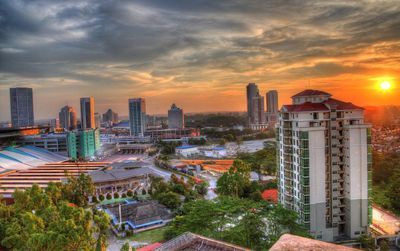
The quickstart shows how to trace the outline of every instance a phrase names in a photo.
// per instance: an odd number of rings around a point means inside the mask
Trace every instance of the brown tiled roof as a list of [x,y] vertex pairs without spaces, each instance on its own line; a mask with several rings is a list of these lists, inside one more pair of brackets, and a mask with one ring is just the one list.
[[279,240],[271,247],[270,251],[293,251],[297,250],[308,251],[357,251],[360,249],[356,249],[339,245],[311,239],[298,236],[287,234],[281,236]]
[[297,97],[308,96],[312,96],[327,95],[332,96],[332,95],[326,92],[317,90],[308,89],[306,90],[305,90],[293,96],[292,97],[292,98]]
[[333,108],[337,110],[364,110],[364,108],[360,107],[355,105],[350,102],[346,102],[331,98],[329,98],[329,99],[323,102],[323,103],[329,107]]
[[329,109],[322,103],[315,103],[307,102],[302,104],[288,105],[284,105],[284,109],[285,108],[290,112],[294,112],[313,111],[329,111]]

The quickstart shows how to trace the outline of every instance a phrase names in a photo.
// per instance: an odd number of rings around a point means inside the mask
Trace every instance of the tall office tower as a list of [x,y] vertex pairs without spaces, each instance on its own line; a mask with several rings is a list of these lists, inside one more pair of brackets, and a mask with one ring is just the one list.
[[277,121],[278,115],[278,92],[275,90],[271,90],[266,93],[267,114],[267,121],[270,123],[274,123]]
[[348,238],[355,239],[361,235],[367,233],[368,227],[372,219],[372,210],[369,201],[369,189],[371,185],[371,134],[370,125],[364,123],[364,109],[350,103],[333,99],[329,93],[316,90],[306,90],[292,97],[293,104],[284,106],[280,109],[277,137],[279,152],[279,174],[278,178],[279,194],[279,202],[286,207],[299,213],[299,220],[310,232],[315,238],[327,241],[334,241]]
[[21,127],[34,126],[33,95],[32,88],[10,88],[10,101],[11,119],[12,127]]
[[106,113],[103,114],[103,122],[110,123],[108,124],[113,124],[118,123],[118,114],[112,111],[112,109],[108,109]]
[[99,113],[95,112],[94,114],[95,120],[95,128],[100,128],[101,126],[101,115]]
[[146,108],[145,99],[143,98],[132,98],[134,99],[129,99],[129,116],[130,130],[130,134],[133,136],[144,136],[144,133],[146,129]]
[[81,128],[83,129],[87,129],[91,128],[94,129],[95,127],[94,107],[94,98],[92,97],[85,97],[80,99],[81,119]]
[[59,119],[61,128],[62,128],[65,130],[69,131],[77,129],[77,121],[76,112],[72,107],[68,106],[64,106],[59,113]]
[[254,125],[261,125],[265,124],[265,116],[264,101],[264,97],[262,96],[256,96],[258,97],[253,97],[252,102],[252,106],[251,123]]
[[182,109],[177,107],[174,103],[168,111],[168,128],[173,129],[183,129],[184,127],[184,113]]
[[252,101],[254,97],[256,97],[260,96],[259,94],[259,90],[256,84],[254,83],[249,83],[246,88],[247,92],[247,107],[248,119],[248,123],[249,125],[252,124],[252,120],[253,108]]

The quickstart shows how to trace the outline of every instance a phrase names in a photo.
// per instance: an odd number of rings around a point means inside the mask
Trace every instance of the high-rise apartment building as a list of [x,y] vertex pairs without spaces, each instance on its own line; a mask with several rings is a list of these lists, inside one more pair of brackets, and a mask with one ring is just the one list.
[[293,96],[293,104],[283,106],[280,111],[277,132],[279,169],[278,183],[280,204],[299,213],[299,220],[310,232],[315,238],[327,241],[334,241],[348,238],[355,239],[368,232],[368,227],[371,222],[372,213],[369,201],[369,188],[371,188],[371,133],[370,126],[364,122],[364,109],[351,103],[333,99],[329,93],[315,90],[306,90]]
[[80,99],[81,119],[81,129],[88,129],[92,128],[93,129],[97,127],[95,127],[94,106],[94,98],[92,97],[85,97]]
[[134,99],[129,99],[129,116],[130,134],[133,136],[144,136],[144,133],[146,129],[146,108],[145,99],[143,98],[132,98]]
[[32,88],[10,88],[10,110],[12,127],[23,127],[34,126],[34,118],[33,97],[33,93]]
[[267,119],[268,123],[273,124],[277,122],[278,116],[278,108],[279,110],[278,103],[278,92],[275,90],[271,90],[266,93],[267,115]]
[[76,110],[69,106],[64,106],[59,113],[59,117],[60,127],[64,129],[65,130],[69,131],[77,129],[77,123]]
[[94,114],[95,120],[95,128],[100,128],[101,126],[101,115],[99,113],[95,112]]
[[168,128],[173,129],[183,129],[184,127],[184,113],[182,109],[177,107],[174,103],[168,111]]
[[107,112],[102,115],[103,121],[103,122],[108,123],[112,125],[113,124],[118,123],[118,113],[112,111],[112,109],[108,109]]
[[258,130],[263,129],[266,127],[265,120],[265,115],[264,98],[259,94],[259,90],[256,84],[254,83],[249,83],[246,88],[247,92],[247,103],[248,121],[248,126],[254,130]]

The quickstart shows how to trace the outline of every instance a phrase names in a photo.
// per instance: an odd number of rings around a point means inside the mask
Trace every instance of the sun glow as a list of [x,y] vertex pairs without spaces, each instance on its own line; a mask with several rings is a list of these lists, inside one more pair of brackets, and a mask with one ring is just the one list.
[[386,81],[380,83],[380,88],[385,91],[389,90],[392,87],[390,82]]

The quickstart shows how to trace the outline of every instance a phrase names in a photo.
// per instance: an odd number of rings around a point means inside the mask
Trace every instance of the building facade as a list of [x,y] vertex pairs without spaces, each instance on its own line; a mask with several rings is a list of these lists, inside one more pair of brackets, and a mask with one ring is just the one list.
[[335,241],[345,239],[357,239],[361,234],[366,234],[372,219],[372,210],[369,201],[369,190],[371,186],[371,127],[364,122],[363,108],[356,106],[351,103],[345,102],[331,98],[330,94],[315,90],[306,90],[292,97],[293,105],[284,105],[280,111],[277,132],[279,171],[278,181],[279,191],[279,202],[284,206],[299,213],[299,220],[315,238],[327,241]]
[[132,98],[134,99],[129,99],[129,117],[130,135],[135,136],[143,136],[146,130],[146,106],[145,99],[143,98]]
[[106,124],[112,125],[118,123],[118,113],[117,113],[113,111],[111,110],[113,109],[108,109],[107,112],[102,115],[103,122],[108,123]]
[[32,88],[10,88],[10,107],[11,121],[12,127],[18,128],[21,127],[29,127],[34,126],[34,118],[33,97],[33,93]]
[[271,124],[273,124],[277,122],[278,118],[278,109],[279,111],[278,102],[278,92],[275,90],[271,90],[266,93],[266,98],[267,110],[266,114],[267,122]]
[[259,94],[259,90],[256,84],[254,83],[249,83],[246,88],[247,92],[247,104],[248,122],[248,127],[254,130],[262,130],[266,128],[267,126],[265,117],[265,113],[264,98]]
[[168,128],[173,129],[183,129],[184,127],[184,113],[182,109],[177,107],[175,104],[172,104],[172,105],[169,111],[168,112]]
[[59,117],[60,127],[67,131],[69,131],[77,129],[77,123],[76,110],[69,106],[64,106],[59,113]]
[[100,128],[101,126],[101,116],[100,114],[96,112],[94,115],[95,119],[95,128]]
[[86,129],[95,129],[96,127],[95,128],[94,105],[94,98],[92,97],[85,97],[80,99],[81,119],[81,129],[85,130]]

